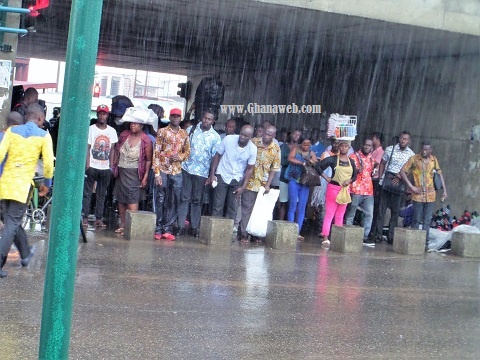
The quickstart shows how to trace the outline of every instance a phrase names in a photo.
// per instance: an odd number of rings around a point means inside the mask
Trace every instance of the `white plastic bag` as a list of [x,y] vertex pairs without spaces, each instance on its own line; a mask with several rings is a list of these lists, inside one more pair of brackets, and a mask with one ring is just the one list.
[[435,229],[430,229],[429,233],[428,242],[428,246],[429,250],[437,250],[441,248],[447,241],[451,240],[454,232],[480,234],[480,229],[474,226],[466,225],[460,225],[456,227],[451,231],[446,232]]
[[268,193],[264,195],[265,188],[261,187],[258,192],[254,207],[249,221],[247,225],[246,231],[250,234],[254,236],[261,237],[265,237],[267,229],[268,221],[272,220],[274,207],[279,195],[279,190],[275,189],[271,189]]
[[127,122],[131,122],[143,124],[148,124],[152,125],[157,128],[158,124],[158,116],[150,109],[146,109],[138,106],[136,107],[131,107],[127,108],[121,120],[119,120],[120,123]]

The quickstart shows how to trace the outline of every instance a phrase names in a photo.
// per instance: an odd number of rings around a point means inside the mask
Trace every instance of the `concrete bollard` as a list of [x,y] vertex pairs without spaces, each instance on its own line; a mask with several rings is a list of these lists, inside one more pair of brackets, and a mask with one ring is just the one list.
[[394,252],[406,255],[421,255],[425,253],[426,234],[425,230],[412,229],[410,228],[397,227],[394,229],[394,233],[393,248]]
[[201,218],[199,236],[199,241],[207,245],[218,246],[231,246],[233,234],[233,230],[234,220],[220,217],[202,216]]
[[465,257],[480,257],[480,234],[454,232],[452,237],[451,244],[451,253],[458,256]]
[[352,225],[345,225],[341,227],[336,225],[333,225],[331,230],[330,249],[332,251],[347,253],[358,253],[362,251],[363,247],[363,243],[364,231],[363,227],[356,226]]
[[133,211],[127,210],[126,213],[125,225],[125,229],[124,235],[127,240],[153,240],[154,234],[155,232],[156,216],[154,213],[146,211]]
[[290,250],[296,251],[298,232],[298,224],[288,221],[273,220],[275,221],[268,221],[265,243],[268,246],[275,249]]

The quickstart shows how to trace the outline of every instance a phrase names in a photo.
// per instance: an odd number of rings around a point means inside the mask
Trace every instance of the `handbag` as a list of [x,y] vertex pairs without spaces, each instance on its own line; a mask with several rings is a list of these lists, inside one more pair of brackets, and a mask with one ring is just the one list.
[[395,145],[393,145],[392,149],[385,173],[382,186],[384,190],[398,195],[403,194],[405,189],[405,185],[403,181],[401,180],[396,184],[395,184],[391,181],[396,177],[398,177],[393,173],[388,171],[390,165],[394,150]]
[[300,184],[310,186],[319,186],[320,184],[320,177],[314,168],[314,167],[308,165],[304,167],[301,175],[299,181]]
[[443,185],[442,183],[441,176],[436,170],[436,169],[438,166],[437,160],[435,157],[435,164],[437,165],[435,169],[433,171],[433,177],[434,189],[437,191],[443,189]]
[[397,177],[396,174],[390,172],[386,172],[384,177],[383,184],[383,189],[389,192],[399,195],[399,194],[403,194],[404,190],[404,184],[401,180],[396,184],[393,183],[392,180]]

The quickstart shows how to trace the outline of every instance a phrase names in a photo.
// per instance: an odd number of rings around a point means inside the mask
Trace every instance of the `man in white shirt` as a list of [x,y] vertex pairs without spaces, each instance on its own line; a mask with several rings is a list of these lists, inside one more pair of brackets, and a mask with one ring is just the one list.
[[107,124],[109,109],[107,105],[101,105],[97,107],[97,122],[89,127],[86,164],[82,210],[83,216],[83,225],[87,226],[92,193],[94,184],[96,181],[96,198],[95,215],[96,219],[95,224],[96,227],[103,227],[107,226],[103,222],[103,215],[106,195],[111,176],[111,162],[113,154],[113,148],[118,139],[115,129]]
[[245,190],[254,168],[257,155],[257,147],[249,140],[252,138],[254,130],[251,125],[246,125],[241,128],[240,135],[227,135],[220,144],[211,166],[210,177],[206,182],[213,183],[217,181],[217,185],[214,189],[214,193],[212,211],[212,216],[216,216],[223,217],[225,205],[226,207],[226,218],[235,219],[238,210],[240,196]]

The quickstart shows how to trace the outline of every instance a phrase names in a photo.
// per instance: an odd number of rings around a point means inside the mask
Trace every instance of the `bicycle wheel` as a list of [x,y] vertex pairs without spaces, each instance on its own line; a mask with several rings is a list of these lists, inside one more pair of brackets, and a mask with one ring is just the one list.
[[33,217],[32,217],[35,210],[34,206],[32,202],[29,202],[28,206],[23,217],[22,222],[22,227],[25,228],[30,224],[34,222]]

